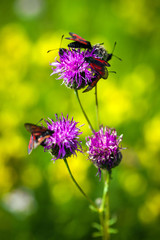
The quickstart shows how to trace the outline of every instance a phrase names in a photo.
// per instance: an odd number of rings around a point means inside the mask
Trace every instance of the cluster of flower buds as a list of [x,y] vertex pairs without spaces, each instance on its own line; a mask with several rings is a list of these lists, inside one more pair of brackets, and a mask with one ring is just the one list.
[[[59,60],[55,60],[55,62],[51,63],[53,71],[51,75],[58,74],[58,79],[63,79],[63,83],[68,87],[77,91],[78,90],[87,87],[83,92],[89,91],[94,87],[95,87],[100,78],[106,79],[108,76],[108,71],[107,67],[111,67],[108,61],[112,58],[113,54],[109,54],[101,44],[97,44],[92,46],[90,42],[73,33],[68,33],[72,36],[66,39],[72,40],[74,41],[68,44],[68,49],[62,48],[59,49]],[[47,127],[37,125],[28,123],[25,124],[26,129],[31,133],[28,149],[28,154],[35,148],[40,145],[43,146],[45,151],[49,151],[53,155],[53,160],[60,159],[65,159],[73,154],[74,156],[77,151],[83,152],[82,151],[81,141],[79,139],[79,135],[82,134],[79,127],[77,127],[77,123],[73,119],[69,120],[68,114],[66,118],[62,115],[59,117],[55,114],[55,121],[49,118],[50,122],[45,120]],[[119,145],[122,140],[122,135],[118,137],[115,129],[105,127],[101,127],[99,131],[97,132],[93,130],[93,135],[86,139],[86,144],[88,148],[88,157],[95,165],[98,169],[98,173],[101,174],[101,169],[105,169],[110,173],[112,168],[116,166],[121,162],[122,156]]]

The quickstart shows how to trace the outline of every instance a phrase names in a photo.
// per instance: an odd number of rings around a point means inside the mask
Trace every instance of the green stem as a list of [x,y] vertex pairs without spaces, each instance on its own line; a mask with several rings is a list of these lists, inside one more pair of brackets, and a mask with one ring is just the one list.
[[97,88],[97,84],[95,87],[95,96],[96,110],[97,122],[98,130],[100,126],[99,117],[98,103],[98,99]]
[[88,197],[79,185],[73,176],[67,161],[68,160],[64,158],[64,161],[66,165],[68,171],[73,181],[77,187],[83,195],[90,203],[93,207],[95,209],[99,212],[99,210],[95,203]]
[[108,240],[110,239],[109,230],[109,173],[107,173],[107,171],[102,172],[104,173],[104,189],[103,194],[102,201],[100,209],[100,218],[102,227],[103,239],[104,240]]
[[83,108],[79,97],[78,92],[79,91],[75,90],[75,93],[80,106],[83,113],[87,121],[92,132],[94,132],[94,130],[89,119],[86,114]]

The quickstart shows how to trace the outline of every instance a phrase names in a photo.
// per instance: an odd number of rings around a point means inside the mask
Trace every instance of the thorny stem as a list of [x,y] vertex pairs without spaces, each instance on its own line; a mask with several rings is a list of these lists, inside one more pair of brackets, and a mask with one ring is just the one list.
[[80,106],[83,113],[87,121],[92,132],[94,132],[94,130],[89,119],[86,114],[83,108],[79,97],[78,92],[79,91],[75,90],[75,93]]
[[99,210],[95,203],[88,197],[79,185],[73,176],[69,166],[66,158],[63,159],[66,165],[68,171],[73,181],[83,195],[90,203],[94,208],[95,209],[99,212]]
[[95,96],[96,110],[97,122],[98,130],[100,126],[99,117],[98,103],[98,99],[97,88],[97,84],[95,87]]

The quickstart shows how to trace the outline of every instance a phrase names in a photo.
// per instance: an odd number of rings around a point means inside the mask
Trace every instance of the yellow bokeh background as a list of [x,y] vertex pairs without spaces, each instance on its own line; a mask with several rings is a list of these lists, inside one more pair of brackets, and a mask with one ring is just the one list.
[[[91,239],[95,230],[91,227],[93,222],[98,222],[98,216],[91,212],[86,201],[73,184],[65,166],[63,160],[51,161],[51,155],[45,153],[41,147],[34,150],[31,155],[27,156],[27,148],[30,136],[24,127],[25,122],[36,123],[42,118],[53,118],[56,113],[72,116],[80,125],[85,124],[82,128],[83,134],[81,138],[84,150],[86,149],[85,142],[86,137],[91,134],[90,130],[77,102],[74,92],[63,85],[61,80],[57,80],[55,75],[51,76],[52,70],[50,64],[58,55],[58,47],[67,47],[68,40],[63,39],[61,44],[61,35],[68,37],[68,32],[74,32],[95,44],[101,41],[110,53],[116,40],[117,44],[114,54],[122,58],[120,62],[114,55],[110,62],[112,71],[116,71],[116,74],[110,72],[107,80],[101,79],[98,83],[98,93],[100,120],[101,124],[116,128],[118,135],[123,134],[122,146],[127,148],[122,151],[123,159],[119,167],[113,169],[110,190],[110,216],[117,215],[117,222],[115,226],[118,230],[118,234],[112,236],[112,240],[143,239],[159,239],[160,199],[160,99],[160,73],[159,69],[160,51],[159,43],[160,39],[160,3],[156,0],[131,1],[123,0],[81,1],[17,0],[0,2],[0,105],[0,223],[0,239],[6,240],[77,239]],[[87,159],[87,154],[78,153],[77,157],[72,157],[68,159],[73,174],[86,193],[93,199],[99,198],[102,194],[103,188],[103,182],[96,176],[97,170]],[[82,103],[94,127],[97,128],[94,90],[87,93],[79,92]],[[56,49],[48,54],[48,49]]]

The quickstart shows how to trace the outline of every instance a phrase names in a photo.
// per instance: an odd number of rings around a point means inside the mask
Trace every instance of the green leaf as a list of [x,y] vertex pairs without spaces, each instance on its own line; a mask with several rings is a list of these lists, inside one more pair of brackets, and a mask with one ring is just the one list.
[[109,233],[112,234],[117,234],[118,232],[118,230],[113,228],[109,228]]
[[116,223],[117,221],[117,216],[113,216],[109,221],[109,226],[110,226]]
[[100,232],[94,232],[93,235],[94,239],[96,237],[102,237],[102,233]]
[[92,227],[100,231],[102,231],[102,227],[98,222],[97,224],[96,222],[92,224]]
[[92,211],[97,212],[98,212],[98,209],[96,208],[92,205],[89,206],[89,207]]

